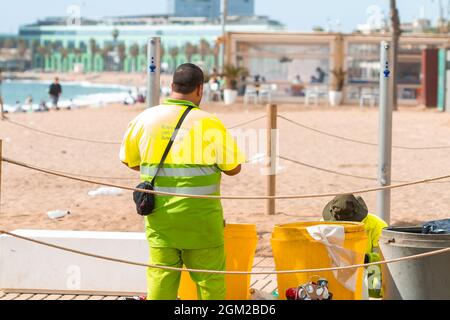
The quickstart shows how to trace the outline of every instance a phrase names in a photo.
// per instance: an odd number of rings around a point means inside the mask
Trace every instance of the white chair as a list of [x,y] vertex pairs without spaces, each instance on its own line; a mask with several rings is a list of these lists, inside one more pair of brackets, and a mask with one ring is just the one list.
[[210,100],[215,101],[221,101],[222,99],[222,97],[219,84],[216,82],[214,82],[209,84],[210,90]]
[[271,96],[272,86],[267,84],[264,84],[260,87],[258,99],[260,103],[271,103]]
[[365,105],[365,101],[368,101],[370,106],[373,107],[374,107],[378,100],[378,95],[379,97],[378,91],[377,89],[370,87],[364,87],[361,89],[360,100],[360,107],[362,107]]
[[203,88],[203,98],[204,102],[208,102],[210,101],[211,89],[209,83],[204,83]]
[[326,91],[322,88],[318,86],[314,86],[313,88],[307,88],[305,92],[305,102],[306,106],[309,106],[310,102],[310,100],[314,100],[314,103],[316,107],[319,103],[319,100],[324,97],[326,96]]
[[253,100],[253,104],[257,104],[258,102],[258,98],[257,94],[256,87],[252,85],[247,85],[245,89],[244,98],[244,104],[246,107],[249,102],[249,100]]

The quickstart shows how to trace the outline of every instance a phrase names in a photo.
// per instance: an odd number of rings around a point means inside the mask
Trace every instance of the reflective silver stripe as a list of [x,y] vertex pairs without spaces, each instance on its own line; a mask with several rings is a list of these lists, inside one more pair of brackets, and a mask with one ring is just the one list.
[[[201,176],[205,176],[213,174],[218,172],[219,170],[218,168],[210,166],[205,166],[201,167],[179,168],[162,168],[158,174],[158,176],[175,177],[184,177]],[[156,172],[157,168],[155,167],[150,167],[142,166],[140,169],[141,174],[149,176],[154,176]]]
[[219,192],[219,185],[208,185],[210,186],[190,187],[161,187],[155,186],[153,190],[157,191],[182,194],[193,195],[205,195],[214,194]]

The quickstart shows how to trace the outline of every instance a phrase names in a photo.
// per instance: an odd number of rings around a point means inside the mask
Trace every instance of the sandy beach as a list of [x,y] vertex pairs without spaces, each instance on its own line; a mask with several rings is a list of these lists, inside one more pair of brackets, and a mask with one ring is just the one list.
[[[25,72],[12,72],[7,74],[13,79],[20,79],[52,81],[56,76],[63,82],[85,82],[101,84],[106,84],[121,85],[135,87],[146,86],[147,75],[141,72],[129,73],[120,72],[82,73],[37,72],[31,71],[27,71]],[[169,85],[171,81],[171,74],[161,74],[161,85]]]
[[[122,195],[90,197],[88,192],[99,187],[52,176],[3,163],[0,226],[9,231],[21,228],[36,229],[131,231],[143,231],[143,219],[136,214],[130,191],[123,191]],[[45,168],[89,176],[122,178],[118,179],[96,179],[131,186],[138,184],[138,175],[121,164],[118,158],[119,145],[91,143],[64,139],[41,134],[1,121],[0,136],[3,141],[3,156]],[[342,141],[299,128],[279,118],[280,154],[309,164],[350,174],[376,177],[377,147]],[[31,114],[10,114],[10,119],[47,131],[91,139],[120,141],[128,122],[144,109],[144,105],[126,106],[117,104],[99,108],[88,108],[69,111],[65,110]],[[265,200],[223,200],[224,213],[227,223],[256,223],[259,236],[257,255],[270,255],[270,234],[275,224],[320,219],[323,207],[330,198],[277,200],[275,217],[265,215]],[[306,107],[299,105],[279,105],[279,113],[288,118],[331,133],[370,142],[377,142],[378,114],[376,108],[340,107]],[[449,183],[432,183],[392,190],[392,224],[414,224],[418,222],[448,217],[450,210]],[[450,145],[450,114],[416,108],[404,107],[394,114],[393,144],[414,147]],[[349,191],[375,186],[376,182],[334,175],[280,160],[280,169],[277,176],[277,194],[305,194]],[[393,180],[413,180],[449,174],[450,149],[420,150],[408,150],[394,149],[393,154]],[[261,172],[262,164],[246,164],[238,177],[222,177],[222,195],[264,195],[266,178]],[[264,106],[252,106],[249,112],[243,112],[243,105],[237,104],[229,107],[216,103],[209,103],[203,108],[217,114],[228,127],[265,114]],[[70,210],[72,214],[54,221],[47,216],[46,211],[58,209]],[[363,195],[371,212],[375,212],[376,192]],[[266,120],[262,119],[241,128],[245,130],[265,128]]]

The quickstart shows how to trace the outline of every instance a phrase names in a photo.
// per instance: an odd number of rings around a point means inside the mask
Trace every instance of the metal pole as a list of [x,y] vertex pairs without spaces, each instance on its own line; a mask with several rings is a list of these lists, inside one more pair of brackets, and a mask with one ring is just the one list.
[[[378,181],[380,186],[391,185],[391,170],[392,148],[392,100],[390,96],[389,88],[390,82],[395,75],[390,73],[391,66],[389,59],[390,44],[386,41],[382,41],[380,49],[380,76],[379,89],[380,93],[379,106],[379,146]],[[391,194],[390,190],[379,190],[377,196],[377,215],[389,224],[390,220],[390,204]]]
[[161,46],[161,37],[153,37],[148,40],[147,54],[148,58],[147,79],[147,107],[152,107],[160,104],[160,84],[161,54],[160,46]]
[[[266,196],[276,196],[276,185],[277,155],[277,104],[268,104],[266,108],[267,112],[267,149],[266,151],[268,159],[267,182],[267,189]],[[275,215],[275,199],[267,199],[266,204],[266,215]]]
[[0,138],[0,213],[1,211],[1,192],[2,176],[2,166],[3,162],[2,153],[2,141]]
[[220,57],[219,66],[221,71],[223,71],[223,69],[225,61],[225,37],[226,29],[227,9],[227,0],[221,0],[221,17],[222,37],[222,41],[220,47]]

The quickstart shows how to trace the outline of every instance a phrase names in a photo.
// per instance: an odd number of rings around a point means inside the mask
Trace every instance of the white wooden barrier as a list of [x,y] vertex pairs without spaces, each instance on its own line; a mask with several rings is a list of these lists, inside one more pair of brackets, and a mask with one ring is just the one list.
[[[90,294],[94,293],[115,294],[146,294],[146,268],[101,260],[55,249],[5,235],[0,235],[0,289],[7,291],[63,293],[77,292]],[[144,263],[148,262],[148,245],[144,233],[118,232],[96,232],[33,230],[17,230],[12,233],[86,252]]]

